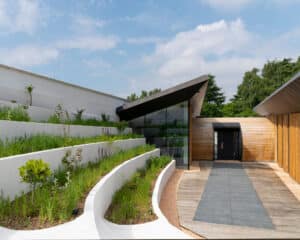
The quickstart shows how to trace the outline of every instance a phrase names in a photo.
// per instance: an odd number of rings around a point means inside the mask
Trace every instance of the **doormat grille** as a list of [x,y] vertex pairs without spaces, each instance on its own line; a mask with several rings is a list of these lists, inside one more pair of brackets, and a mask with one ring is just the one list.
[[218,163],[214,162],[212,169],[194,217],[194,220],[199,221],[219,224],[236,225],[260,228],[275,229],[269,216],[257,194],[241,163],[224,163],[220,162]]

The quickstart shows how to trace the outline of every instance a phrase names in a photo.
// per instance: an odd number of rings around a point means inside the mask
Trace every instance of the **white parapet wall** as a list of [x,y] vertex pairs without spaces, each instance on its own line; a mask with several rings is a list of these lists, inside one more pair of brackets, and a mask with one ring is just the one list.
[[[179,239],[186,239],[190,237],[169,223],[165,216],[163,214],[159,207],[159,204],[162,192],[167,182],[175,169],[175,159],[162,171],[157,180],[155,186],[152,197],[152,204],[154,212],[157,216],[157,220],[141,224],[125,225],[114,224],[106,220],[104,216],[112,200],[114,193],[120,189],[131,177],[139,168],[144,168],[149,157],[149,155],[145,154],[122,164],[117,167],[102,179],[94,188],[89,196],[86,201],[85,210],[86,211],[93,207],[94,216],[100,239]],[[159,156],[159,151],[152,153],[152,156]]]
[[8,197],[12,199],[16,196],[18,196],[22,191],[26,192],[30,190],[28,184],[20,182],[19,171],[19,167],[23,165],[27,161],[31,159],[42,159],[49,164],[52,170],[54,170],[61,166],[61,160],[65,155],[67,151],[71,151],[71,156],[75,156],[76,152],[81,151],[82,161],[81,159],[81,164],[83,164],[101,159],[105,156],[110,155],[119,151],[128,149],[145,144],[145,138],[138,138],[136,139],[119,140],[112,142],[102,142],[65,147],[41,151],[26,154],[16,155],[8,157],[0,158],[0,190],[4,197]]
[[125,134],[132,133],[132,128],[126,128],[121,132],[115,127],[105,127],[91,126],[75,125],[55,124],[47,123],[25,122],[16,121],[0,120],[0,139],[2,140],[11,139],[17,137],[21,137],[27,135],[27,136],[39,134],[48,134],[58,136],[65,136],[65,135],[73,137],[85,137],[101,135],[108,135]]
[[8,102],[15,102],[24,105],[29,105],[29,101],[30,97],[26,88],[31,85],[33,86],[32,97],[32,106],[48,109],[54,111],[55,107],[59,104],[70,113],[75,112],[80,109],[84,109],[84,115],[93,116],[101,116],[101,114],[106,114],[113,121],[118,121],[119,119],[116,113],[116,108],[124,104],[127,100],[109,94],[97,91],[54,79],[49,77],[40,75],[11,67],[0,64],[0,100]]
[[[54,109],[43,108],[41,107],[31,106],[27,106],[27,108],[26,110],[32,121],[46,121],[48,120],[50,116],[54,114]],[[0,107],[4,107],[4,106],[12,108],[21,107],[19,106],[24,107],[24,105],[19,104],[0,100]]]
[[161,194],[169,178],[173,173],[175,169],[175,159],[160,173],[155,185],[152,197],[152,203],[154,211],[158,218],[157,220],[145,224],[129,225],[119,225],[111,223],[104,219],[104,215],[111,202],[113,194],[127,181],[138,168],[144,167],[147,160],[152,156],[158,156],[160,153],[159,148],[128,160],[115,168],[98,182],[90,192],[85,202],[84,210],[83,214],[74,220],[67,223],[49,228],[38,230],[12,230],[4,227],[0,227],[0,238],[12,240],[19,239],[104,239],[119,238],[132,239],[136,238],[143,239],[147,238],[168,239],[187,239],[192,237],[187,235],[169,223],[159,208],[159,203]]

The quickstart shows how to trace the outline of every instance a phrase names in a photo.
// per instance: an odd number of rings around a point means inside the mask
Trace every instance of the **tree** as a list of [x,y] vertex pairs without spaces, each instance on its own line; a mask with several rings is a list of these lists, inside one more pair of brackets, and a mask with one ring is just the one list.
[[130,102],[137,100],[139,97],[134,93],[130,94],[132,95],[127,96],[127,100]]
[[220,87],[218,87],[215,81],[214,76],[210,75],[209,77],[207,89],[205,98],[203,104],[201,114],[201,116],[206,117],[222,117],[223,115],[222,109],[225,101],[225,97]]
[[233,99],[228,103],[229,105],[223,108],[224,116],[239,116],[243,117],[252,116],[256,116],[256,114],[252,109],[278,88],[291,78],[294,74],[300,71],[300,57],[294,62],[290,59],[285,58],[282,60],[277,60],[269,61],[262,67],[261,75],[259,74],[260,70],[254,67],[251,71],[247,71],[244,75],[242,83],[238,87],[237,92]]
[[130,102],[140,99],[142,99],[148,96],[150,96],[157,93],[161,91],[161,89],[156,88],[154,89],[149,91],[149,92],[145,90],[142,90],[140,95],[135,94],[137,93],[132,93],[131,95],[127,96],[127,100]]
[[29,106],[32,106],[32,93],[34,88],[33,85],[29,84],[31,85],[26,86],[25,88],[29,95]]

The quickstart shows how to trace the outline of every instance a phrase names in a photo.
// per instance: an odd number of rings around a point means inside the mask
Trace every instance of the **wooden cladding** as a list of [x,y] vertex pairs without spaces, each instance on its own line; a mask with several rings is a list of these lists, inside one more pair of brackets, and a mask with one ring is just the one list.
[[270,119],[273,123],[276,129],[277,133],[277,137],[275,141],[276,145],[277,162],[279,166],[283,168],[288,174],[300,184],[300,113],[293,113],[291,114],[286,114],[275,116],[270,116]]
[[242,161],[274,161],[274,143],[275,135],[274,126],[270,120],[266,118],[193,118],[192,121],[192,160],[213,160],[213,154],[214,134],[212,125],[214,122],[223,123],[233,122],[240,123],[241,127],[241,130],[243,146]]

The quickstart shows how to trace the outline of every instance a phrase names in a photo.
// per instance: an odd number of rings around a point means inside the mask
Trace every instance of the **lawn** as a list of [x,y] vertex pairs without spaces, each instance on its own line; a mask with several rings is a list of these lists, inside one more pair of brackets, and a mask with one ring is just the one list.
[[157,178],[162,169],[171,161],[171,158],[167,156],[162,156],[160,157],[154,157],[148,160],[145,168],[138,170],[136,174],[118,191],[114,194],[113,200],[107,212],[106,213],[105,218],[112,222],[119,224],[136,224],[151,221],[157,218],[153,212],[152,205],[152,192]]
[[0,139],[0,157],[4,157],[14,155],[27,153],[49,149],[68,146],[106,141],[112,141],[140,137],[140,135],[133,134],[115,135],[103,135],[91,137],[67,137],[47,135],[43,134],[28,136],[23,137],[19,137],[12,140],[2,141]]
[[65,178],[66,170],[61,169],[55,172],[50,180],[45,184],[38,188],[34,192],[33,202],[30,193],[25,194],[12,201],[6,199],[0,198],[0,224],[3,226],[15,229],[37,229],[56,225],[73,219],[82,213],[86,196],[92,188],[101,178],[115,167],[125,161],[139,155],[154,149],[154,146],[144,145],[128,150],[119,152],[96,162],[90,163],[85,166],[79,167],[67,174],[69,179],[61,184],[61,179]]

